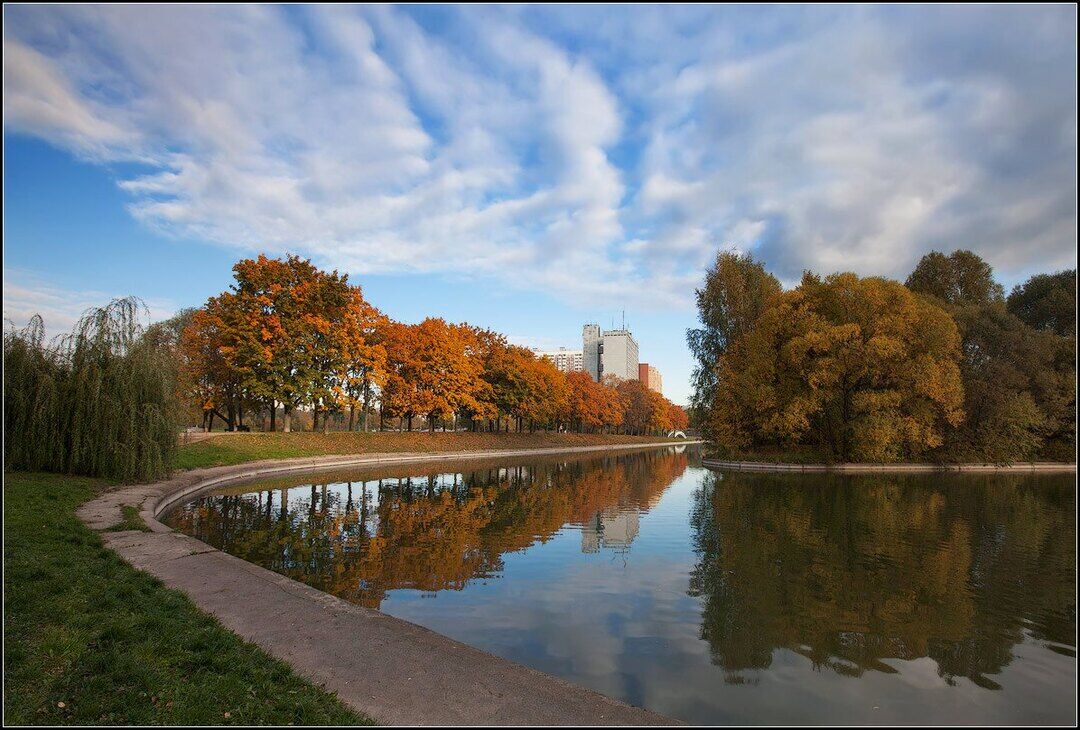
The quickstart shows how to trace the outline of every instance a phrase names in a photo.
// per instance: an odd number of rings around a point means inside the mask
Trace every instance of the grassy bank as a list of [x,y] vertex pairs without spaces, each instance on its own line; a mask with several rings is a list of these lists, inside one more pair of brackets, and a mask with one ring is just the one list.
[[662,440],[658,437],[542,432],[535,433],[397,432],[263,433],[254,432],[216,435],[201,441],[181,446],[175,461],[176,468],[186,469],[236,464],[254,460],[321,456],[341,454],[418,452],[431,453],[461,451],[589,446],[619,443],[647,443]]
[[244,641],[195,608],[182,594],[163,587],[155,578],[135,570],[103,546],[97,534],[80,524],[73,510],[109,485],[105,481],[48,474],[5,474],[4,497],[5,598],[4,715],[5,724],[361,724],[365,722],[329,694],[298,677],[285,665]]

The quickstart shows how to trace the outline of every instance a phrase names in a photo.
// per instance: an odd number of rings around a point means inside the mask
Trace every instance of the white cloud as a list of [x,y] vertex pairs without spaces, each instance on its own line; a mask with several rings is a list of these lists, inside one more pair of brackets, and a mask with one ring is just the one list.
[[[45,328],[48,339],[69,333],[75,324],[89,308],[106,306],[111,300],[127,295],[122,293],[87,290],[74,290],[59,286],[32,272],[5,267],[3,285],[3,317],[5,330],[25,327],[34,315],[41,315]],[[173,302],[161,299],[143,300],[145,309],[139,320],[144,325],[170,318],[179,309]]]
[[298,252],[351,272],[438,272],[496,278],[506,286],[551,289],[586,306],[633,291],[640,306],[687,308],[702,269],[720,245],[756,251],[787,281],[806,268],[904,275],[928,248],[971,247],[1009,274],[1075,263],[1075,22],[1066,8],[945,10],[878,8],[627,8],[604,14],[589,9],[484,7],[445,11],[436,32],[399,8],[323,6],[16,6],[6,11],[4,125],[53,141],[93,160],[141,162],[146,167],[121,179],[135,217],[163,231],[194,235],[245,251]]

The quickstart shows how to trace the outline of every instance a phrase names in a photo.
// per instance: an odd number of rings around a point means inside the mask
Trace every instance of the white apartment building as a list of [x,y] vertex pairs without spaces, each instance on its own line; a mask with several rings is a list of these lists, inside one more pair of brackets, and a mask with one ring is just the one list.
[[545,358],[553,362],[558,369],[566,373],[581,371],[584,369],[583,362],[583,352],[580,350],[571,350],[567,348],[560,348],[557,350],[545,351],[534,348],[533,351],[537,357]]
[[601,381],[605,375],[613,375],[623,380],[638,380],[639,351],[637,343],[630,332],[624,329],[602,332],[598,325],[590,324],[583,327],[583,359],[584,369],[594,380]]

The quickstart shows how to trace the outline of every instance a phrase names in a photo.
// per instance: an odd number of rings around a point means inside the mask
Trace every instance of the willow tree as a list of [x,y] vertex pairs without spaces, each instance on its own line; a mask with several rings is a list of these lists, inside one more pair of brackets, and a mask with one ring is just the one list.
[[146,309],[136,298],[124,298],[86,312],[71,333],[47,345],[42,320],[36,316],[27,328],[8,332],[4,339],[5,420],[5,457],[8,468],[52,471],[106,477],[126,481],[152,479],[167,473],[176,444],[176,380],[174,352],[154,337],[147,338],[138,318]]

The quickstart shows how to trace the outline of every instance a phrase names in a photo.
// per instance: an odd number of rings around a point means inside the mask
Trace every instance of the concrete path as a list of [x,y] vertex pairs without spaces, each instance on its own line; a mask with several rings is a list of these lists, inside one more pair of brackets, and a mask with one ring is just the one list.
[[210,489],[264,475],[322,471],[330,468],[379,464],[652,449],[659,445],[621,444],[612,446],[430,454],[380,454],[269,461],[184,473],[169,481],[120,489],[79,507],[79,518],[98,531],[120,523],[122,506],[136,506],[152,531],[102,532],[103,541],[133,566],[155,575],[169,587],[183,591],[199,608],[215,616],[226,627],[290,664],[298,673],[334,691],[349,707],[387,724],[463,725],[643,725],[678,724],[671,719],[621,702],[460,643],[409,622],[353,604],[217,550],[194,538],[172,531],[156,518],[172,505]]

